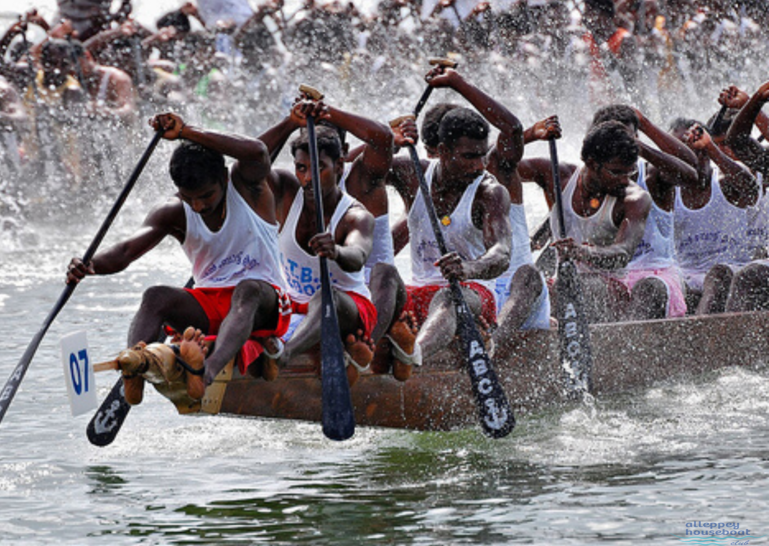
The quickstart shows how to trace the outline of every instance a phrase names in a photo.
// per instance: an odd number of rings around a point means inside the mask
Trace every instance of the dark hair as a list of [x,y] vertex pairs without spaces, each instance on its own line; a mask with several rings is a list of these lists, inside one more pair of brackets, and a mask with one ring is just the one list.
[[[325,153],[333,162],[342,157],[342,145],[337,130],[327,125],[318,125],[316,128],[316,135],[318,154]],[[304,130],[291,142],[291,153],[295,158],[297,150],[301,150],[309,153],[309,138],[306,130]]]
[[637,114],[631,107],[623,104],[612,104],[599,108],[595,113],[591,125],[591,127],[607,121],[618,121],[632,128],[634,132],[638,132],[639,122]]
[[613,0],[585,0],[585,5],[593,8],[602,12],[606,15],[611,16],[615,16],[615,6]]
[[53,59],[57,57],[70,63],[73,61],[72,52],[73,54],[73,49],[69,42],[66,40],[58,38],[50,39],[44,43],[41,52],[41,62],[44,64],[49,64]]
[[686,130],[695,124],[704,125],[698,121],[691,118],[677,117],[669,124],[668,130],[672,132],[682,130]]
[[450,103],[439,103],[426,111],[421,128],[422,138],[424,145],[433,148],[437,146],[440,142],[439,130],[441,121],[447,113],[458,107],[458,105]]
[[182,140],[180,144],[174,151],[171,157],[169,171],[172,179],[177,187],[190,190],[197,190],[213,182],[217,182],[227,175],[224,156],[218,152],[194,142]]
[[734,119],[739,111],[738,109],[727,108],[722,117],[718,119],[719,115],[718,113],[714,114],[707,122],[707,128],[712,136],[721,136],[727,133]]
[[581,153],[581,157],[584,162],[592,160],[600,164],[616,159],[625,164],[631,164],[637,162],[639,151],[637,143],[634,137],[620,121],[606,121],[591,128],[583,142]]
[[476,140],[487,140],[489,132],[489,124],[481,115],[474,111],[464,107],[458,107],[446,113],[440,122],[439,133],[440,142],[452,148],[460,138],[465,137]]
[[159,30],[165,27],[174,27],[181,32],[189,32],[191,28],[190,22],[188,16],[180,11],[176,10],[168,13],[160,17],[156,22],[156,28]]
[[337,132],[340,142],[343,148],[346,142],[347,131],[333,124],[327,120],[322,120],[317,123],[318,126],[323,126],[328,127],[332,129]]

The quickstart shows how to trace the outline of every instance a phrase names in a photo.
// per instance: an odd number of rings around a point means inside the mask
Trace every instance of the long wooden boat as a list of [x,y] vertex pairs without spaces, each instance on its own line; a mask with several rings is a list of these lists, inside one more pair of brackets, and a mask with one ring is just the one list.
[[[594,325],[590,327],[594,358],[593,379],[595,397],[604,397],[613,393],[626,392],[672,378],[690,378],[726,366],[763,366],[769,359],[769,312],[753,312],[673,319]],[[351,390],[357,425],[435,431],[475,426],[477,417],[468,376],[459,353],[448,350],[416,370],[407,382],[396,381],[389,373],[363,373]],[[318,355],[308,354],[293,362],[273,381],[242,375],[230,364],[207,390],[203,403],[192,406],[176,403],[179,411],[312,421],[321,421],[321,383],[318,373]],[[522,333],[508,345],[496,349],[494,365],[516,414],[565,402],[563,374],[558,361],[557,332],[551,330]],[[388,365],[389,349],[384,345],[378,350],[375,362],[380,368]]]

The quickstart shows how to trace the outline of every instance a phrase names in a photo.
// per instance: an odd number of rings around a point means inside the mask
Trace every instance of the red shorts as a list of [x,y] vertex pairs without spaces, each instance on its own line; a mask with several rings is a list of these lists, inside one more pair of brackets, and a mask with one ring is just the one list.
[[[245,374],[247,366],[259,357],[264,349],[254,338],[262,338],[270,336],[282,337],[288,329],[291,317],[291,301],[287,293],[279,286],[271,285],[276,291],[278,298],[278,318],[274,327],[252,331],[249,339],[241,350],[239,363],[240,373]],[[225,317],[229,313],[233,291],[236,287],[210,288],[203,287],[201,288],[183,289],[193,296],[203,309],[209,321],[209,331],[206,333],[210,336],[217,334]]]
[[[429,310],[429,306],[434,296],[439,290],[448,289],[447,285],[427,285],[425,286],[406,286],[408,297],[404,310],[413,313],[420,327],[426,321]],[[476,292],[479,296],[481,300],[481,316],[491,325],[496,324],[496,301],[493,293],[484,286],[478,283],[470,281],[471,282],[460,282],[461,286],[468,288]]]
[[[365,336],[370,336],[372,333],[377,321],[377,311],[371,300],[355,292],[348,291],[344,293],[351,297],[357,308],[363,331]],[[298,314],[307,314],[308,308],[308,302],[300,303],[292,300],[292,305],[293,313]]]

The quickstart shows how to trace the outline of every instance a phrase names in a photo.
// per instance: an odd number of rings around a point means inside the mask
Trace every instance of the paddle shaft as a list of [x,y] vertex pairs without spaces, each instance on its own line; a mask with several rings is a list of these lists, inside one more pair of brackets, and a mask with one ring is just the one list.
[[[587,319],[585,315],[581,288],[576,267],[572,259],[559,259],[556,286],[557,295],[556,316],[558,321],[560,362],[564,370],[567,396],[573,399],[581,399],[592,390],[592,351]],[[553,178],[553,188],[555,196],[555,212],[558,218],[559,238],[563,240],[567,236],[565,223],[563,202],[556,143],[553,137],[549,141]]]
[[[333,293],[329,275],[327,259],[321,255],[320,260],[321,299],[322,311],[321,337],[322,421],[323,432],[330,439],[340,441],[350,438],[354,433],[355,423],[350,390],[345,367],[344,352]],[[311,166],[311,173],[316,212],[316,225],[318,234],[325,231],[316,134],[314,116],[307,116],[307,128]]]
[[[69,283],[62,292],[57,302],[46,318],[41,328],[33,338],[11,375],[0,395],[0,423],[16,393],[38,347],[49,328],[58,314],[70,298],[76,287],[77,283]],[[162,132],[158,131],[154,136],[118,197],[82,259],[85,264],[90,262],[133,187],[162,136]]]
[[[466,302],[457,279],[450,279],[449,284],[450,291],[456,314],[457,328],[464,353],[468,356],[467,367],[477,407],[480,415],[481,425],[485,434],[493,438],[501,438],[508,435],[514,429],[515,421],[512,409],[500,384],[485,347],[483,339],[475,323],[475,319]],[[407,145],[416,172],[432,229],[441,254],[447,254],[448,250],[416,149],[413,145]]]

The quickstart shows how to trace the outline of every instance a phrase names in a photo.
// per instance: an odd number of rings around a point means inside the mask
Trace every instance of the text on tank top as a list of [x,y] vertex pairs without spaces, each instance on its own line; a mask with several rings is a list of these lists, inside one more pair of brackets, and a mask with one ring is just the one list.
[[720,172],[714,168],[711,180],[711,194],[708,203],[699,209],[690,209],[685,205],[681,196],[681,187],[676,187],[675,218],[675,234],[677,258],[682,269],[694,272],[706,272],[714,265],[721,263],[739,266],[747,264],[752,256],[750,239],[748,235],[748,220],[749,212],[747,208],[740,208],[730,203],[723,194],[719,180]]
[[186,232],[182,247],[192,264],[194,281],[197,287],[223,287],[234,286],[243,279],[263,280],[274,285],[285,287],[281,272],[277,245],[278,227],[263,220],[249,205],[239,193],[232,183],[228,180],[226,200],[226,216],[220,229],[214,233],[206,226],[201,216],[188,205],[183,203],[186,219]]
[[[308,302],[321,287],[319,258],[306,252],[296,240],[295,234],[304,203],[304,191],[299,189],[279,235],[280,261],[291,298],[300,303]],[[333,286],[345,292],[352,291],[370,299],[370,293],[366,284],[363,270],[352,272],[343,271],[335,261],[327,260],[329,276]],[[339,223],[349,208],[358,202],[344,191],[327,227],[327,231],[334,234]]]

